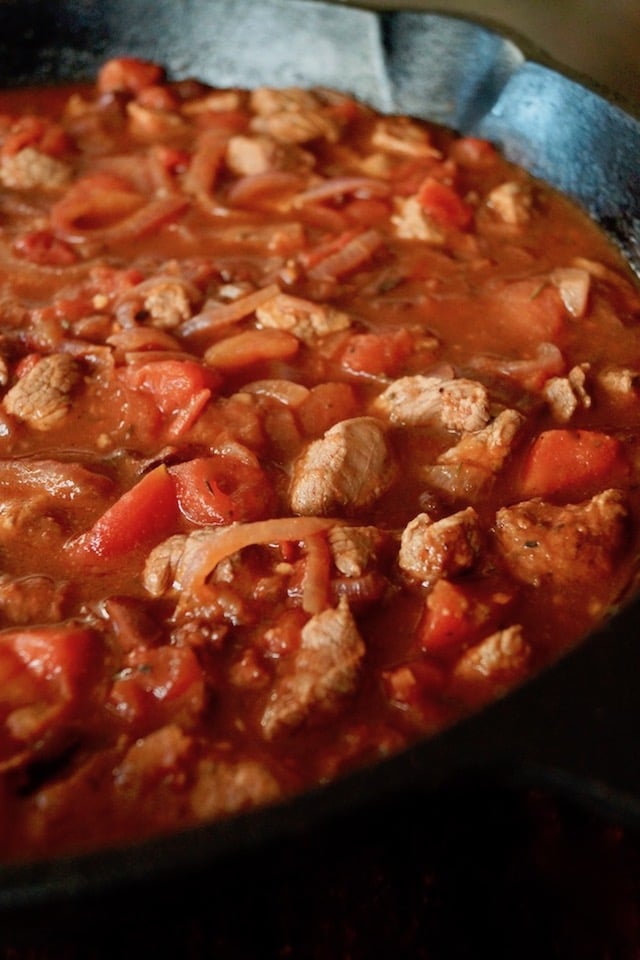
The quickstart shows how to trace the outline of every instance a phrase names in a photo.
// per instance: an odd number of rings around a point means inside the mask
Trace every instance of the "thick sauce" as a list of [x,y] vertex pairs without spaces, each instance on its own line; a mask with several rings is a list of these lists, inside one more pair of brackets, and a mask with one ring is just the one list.
[[7,859],[88,848],[175,829],[276,800],[388,754],[494,700],[563,653],[608,615],[635,574],[638,534],[640,295],[627,269],[605,238],[567,201],[504,160],[490,144],[402,118],[381,117],[348,97],[328,91],[215,91],[194,82],[168,83],[156,65],[119,59],[105,64],[94,88],[4,94],[0,109],[0,851]]

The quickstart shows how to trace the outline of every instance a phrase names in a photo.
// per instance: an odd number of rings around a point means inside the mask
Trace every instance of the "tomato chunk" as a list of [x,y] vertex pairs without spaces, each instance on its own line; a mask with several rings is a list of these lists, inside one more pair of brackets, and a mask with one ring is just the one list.
[[492,582],[457,584],[445,579],[439,579],[427,597],[422,619],[418,629],[419,642],[423,650],[430,653],[442,653],[457,651],[471,643],[475,642],[483,635],[499,626],[513,600],[513,595],[501,589],[495,589],[496,585]]
[[154,649],[137,648],[127,656],[124,667],[114,682],[109,698],[109,705],[120,719],[135,728],[138,734],[170,722],[187,724],[197,716],[205,705],[206,691],[203,671],[191,647],[162,646]]
[[158,408],[163,414],[170,415],[182,410],[194,396],[204,390],[214,391],[220,384],[221,379],[215,371],[191,360],[166,359],[128,367],[121,372],[121,378],[126,385],[136,390],[141,390],[151,395]]
[[227,524],[238,521],[248,521],[260,519],[266,516],[273,501],[273,492],[266,476],[259,466],[244,461],[237,457],[218,455],[219,456],[197,458],[170,468],[170,474],[175,480],[177,499],[180,510],[187,519],[198,525]]
[[174,480],[164,465],[160,465],[147,474],[134,486],[120,497],[96,522],[92,528],[70,543],[69,548],[71,556],[77,559],[94,557],[106,560],[117,560],[138,547],[153,545],[172,532],[178,518],[178,508]]
[[629,466],[621,443],[615,437],[596,431],[576,429],[556,429],[544,432],[535,440],[525,463],[520,485],[522,495],[526,497],[542,496],[540,497],[557,496],[580,497],[588,496],[604,483],[613,487],[628,475]]
[[427,214],[444,227],[464,230],[469,228],[473,220],[473,208],[450,186],[432,177],[427,177],[420,186],[417,194],[419,203]]

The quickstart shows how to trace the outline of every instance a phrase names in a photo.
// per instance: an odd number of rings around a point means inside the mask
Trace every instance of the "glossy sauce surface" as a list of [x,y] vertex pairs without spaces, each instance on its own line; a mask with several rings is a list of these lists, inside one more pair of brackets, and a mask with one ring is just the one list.
[[106,63],[93,88],[6,93],[0,102],[0,850],[6,859],[88,848],[179,828],[276,800],[393,752],[501,696],[572,646],[609,613],[635,575],[638,534],[640,299],[635,282],[604,236],[564,199],[502,159],[490,144],[404,118],[384,117],[332,90],[211,90],[196,82],[169,83],[157,65],[122,59]]

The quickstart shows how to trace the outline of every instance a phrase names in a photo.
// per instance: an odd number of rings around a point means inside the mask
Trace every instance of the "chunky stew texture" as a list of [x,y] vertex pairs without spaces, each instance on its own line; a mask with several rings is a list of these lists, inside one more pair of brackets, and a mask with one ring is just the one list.
[[0,854],[6,859],[90,848],[176,829],[277,800],[387,755],[500,697],[567,650],[610,613],[636,574],[640,462],[640,294],[631,275],[603,235],[570,203],[504,160],[489,143],[401,117],[381,116],[346,95],[326,90],[215,90],[193,81],[168,82],[158,65],[119,58],[105,63],[94,87],[6,93],[0,97]]

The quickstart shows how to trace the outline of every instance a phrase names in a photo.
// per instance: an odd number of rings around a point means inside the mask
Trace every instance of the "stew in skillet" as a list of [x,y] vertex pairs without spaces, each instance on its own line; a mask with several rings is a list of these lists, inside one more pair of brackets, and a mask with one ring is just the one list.
[[610,614],[634,578],[638,546],[640,447],[640,297],[633,278],[604,235],[565,199],[504,160],[489,143],[402,117],[384,116],[334,90],[214,90],[194,81],[169,82],[156,64],[122,58],[105,63],[94,87],[2,93],[0,109],[0,851],[4,859],[88,848],[168,831],[276,800],[400,749],[494,700],[559,656]]

